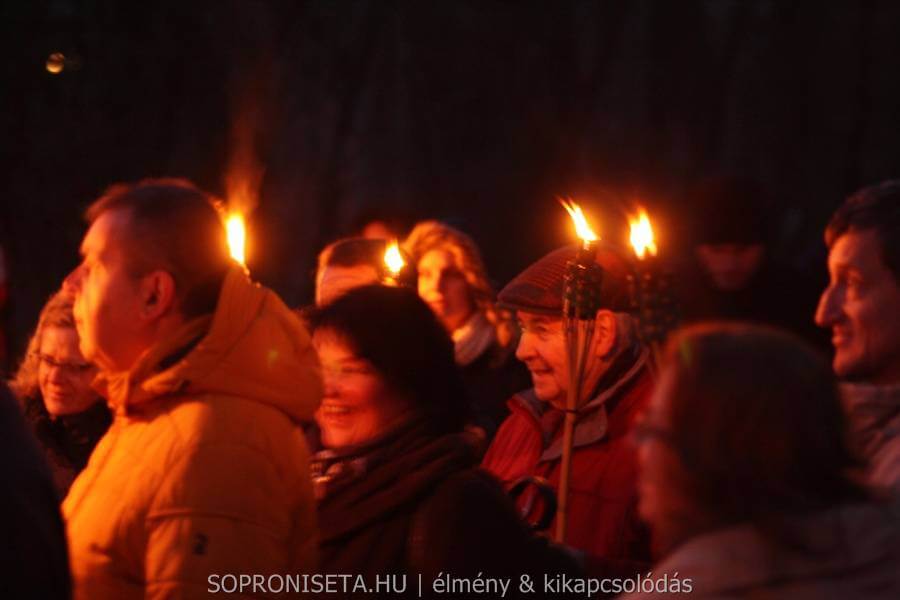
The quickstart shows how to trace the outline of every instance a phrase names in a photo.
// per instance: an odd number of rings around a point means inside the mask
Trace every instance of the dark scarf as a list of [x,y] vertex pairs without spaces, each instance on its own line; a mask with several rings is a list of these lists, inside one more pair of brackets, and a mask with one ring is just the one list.
[[337,450],[325,450],[315,454],[311,468],[319,499],[319,519],[320,543],[327,544],[399,513],[412,513],[416,505],[450,474],[478,465],[471,439],[464,433],[449,434],[434,436],[425,421],[417,419],[400,426],[367,445]]
[[91,453],[101,437],[105,434],[111,423],[112,417],[105,403],[101,398],[88,409],[82,412],[53,418],[47,411],[42,398],[38,396],[25,400],[25,416],[30,423],[36,437],[44,448],[48,457],[55,466],[77,472],[84,468]]

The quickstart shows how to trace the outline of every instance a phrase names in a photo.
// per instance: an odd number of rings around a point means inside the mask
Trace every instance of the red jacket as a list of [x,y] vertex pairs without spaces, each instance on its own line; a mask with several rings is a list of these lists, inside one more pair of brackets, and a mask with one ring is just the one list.
[[[650,563],[649,535],[637,516],[637,456],[629,436],[634,419],[646,407],[652,387],[652,380],[645,367],[645,358],[641,357],[613,382],[602,387],[603,392],[584,409],[576,427],[576,444],[572,459],[567,544],[587,553],[589,562],[596,560],[609,564],[610,568],[636,572]],[[562,426],[549,435],[547,424],[561,421],[563,413],[537,400],[531,390],[512,397],[508,404],[512,413],[502,424],[481,464],[509,486],[522,476],[533,475],[547,479],[554,488],[558,489],[561,465],[558,449],[561,445]],[[555,531],[555,519],[548,531]]]

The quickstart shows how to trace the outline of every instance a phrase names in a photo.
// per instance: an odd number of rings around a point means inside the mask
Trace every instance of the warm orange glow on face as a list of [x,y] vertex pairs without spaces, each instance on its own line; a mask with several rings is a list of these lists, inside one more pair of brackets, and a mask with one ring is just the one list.
[[584,215],[580,206],[573,201],[560,200],[561,205],[566,209],[573,221],[578,237],[582,239],[585,243],[595,241],[599,239],[588,223]]
[[231,257],[242,265],[246,264],[245,248],[246,242],[246,229],[243,217],[238,213],[231,213],[226,220],[226,226],[227,236]]
[[393,276],[397,276],[404,267],[405,266],[405,262],[400,252],[398,242],[395,240],[388,245],[384,255],[384,262],[388,270]]
[[641,209],[637,219],[630,219],[630,241],[638,258],[643,259],[648,254],[654,257],[657,253],[657,247],[655,242],[653,230],[647,212]]

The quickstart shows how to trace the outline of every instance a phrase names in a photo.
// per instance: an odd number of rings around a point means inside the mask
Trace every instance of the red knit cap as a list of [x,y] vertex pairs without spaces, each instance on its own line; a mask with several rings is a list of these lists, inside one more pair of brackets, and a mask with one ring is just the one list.
[[[577,246],[566,246],[550,253],[531,265],[506,285],[498,295],[498,305],[503,309],[558,316],[562,317],[563,289],[567,262],[574,258],[578,250]],[[627,278],[632,269],[628,261],[608,244],[599,243],[596,255],[596,261],[604,270],[601,291],[601,308],[617,311],[627,311],[630,305]]]

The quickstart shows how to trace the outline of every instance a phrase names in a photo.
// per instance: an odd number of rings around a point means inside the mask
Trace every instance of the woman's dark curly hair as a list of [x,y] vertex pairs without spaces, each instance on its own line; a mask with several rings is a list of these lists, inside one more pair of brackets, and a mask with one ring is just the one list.
[[455,363],[453,344],[446,331],[429,307],[421,300],[416,292],[406,288],[371,285],[355,289],[314,313],[310,322],[313,332],[322,330],[335,333],[350,346],[357,356],[370,362],[391,388],[408,398],[426,417],[436,434],[460,431],[469,419],[469,405],[461,376]]

